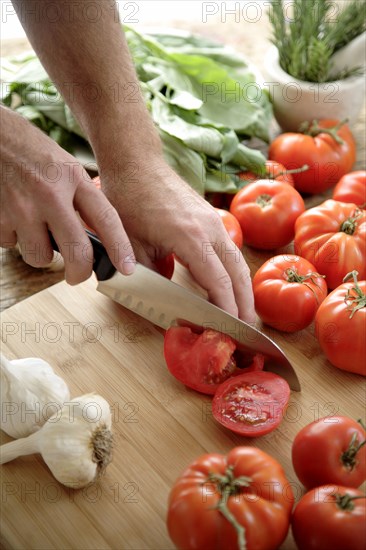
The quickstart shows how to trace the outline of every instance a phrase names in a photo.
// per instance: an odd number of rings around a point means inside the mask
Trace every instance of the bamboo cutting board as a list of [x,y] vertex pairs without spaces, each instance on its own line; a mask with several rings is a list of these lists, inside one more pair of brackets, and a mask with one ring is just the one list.
[[[163,335],[157,328],[95,291],[96,282],[92,279],[76,287],[71,287],[62,282],[12,307],[2,315],[2,352],[10,358],[37,356],[47,360],[69,385],[72,398],[94,391],[106,398],[112,407],[115,441],[113,461],[100,481],[78,491],[66,488],[56,482],[38,454],[22,458],[0,467],[2,500],[1,527],[3,549],[102,549],[167,550],[173,548],[166,529],[167,500],[170,488],[183,469],[198,456],[207,452],[225,452],[237,445],[255,445],[276,457],[284,467],[297,498],[304,492],[291,467],[291,443],[296,433],[309,422],[327,415],[342,414],[356,418],[363,417],[365,408],[365,386],[363,378],[334,369],[322,355],[313,334],[313,327],[290,336],[269,331],[270,336],[283,348],[296,369],[302,386],[302,393],[293,393],[284,419],[278,429],[262,438],[246,439],[231,433],[216,423],[211,414],[211,398],[187,389],[170,375],[165,365],[163,354]],[[183,269],[179,268],[175,280],[189,286]],[[295,548],[290,534],[281,548],[287,550]],[[3,443],[11,439],[1,433]]]

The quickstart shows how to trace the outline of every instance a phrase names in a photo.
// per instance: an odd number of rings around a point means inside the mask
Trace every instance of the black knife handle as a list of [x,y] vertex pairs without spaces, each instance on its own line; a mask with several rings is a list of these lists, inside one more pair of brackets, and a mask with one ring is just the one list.
[[[108,279],[112,277],[116,270],[111,261],[103,245],[96,235],[89,231],[90,230],[85,230],[88,237],[89,237],[93,250],[93,271],[95,272],[96,276],[99,281],[103,281]],[[49,230],[49,236],[53,250],[59,253],[59,248],[51,232]]]

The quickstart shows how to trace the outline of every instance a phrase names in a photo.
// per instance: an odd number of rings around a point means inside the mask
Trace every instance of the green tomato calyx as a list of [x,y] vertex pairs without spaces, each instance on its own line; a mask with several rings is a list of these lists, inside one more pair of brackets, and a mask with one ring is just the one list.
[[320,127],[317,120],[313,120],[311,123],[307,121],[302,124],[299,129],[299,132],[312,137],[315,137],[320,134],[325,134],[329,135],[334,139],[337,144],[342,145],[344,144],[344,140],[339,136],[337,132],[342,126],[348,122],[348,119],[345,119],[340,122],[334,126],[329,128],[324,128]]
[[[348,449],[341,454],[341,460],[347,470],[352,471],[357,463],[357,454],[360,449],[366,444],[366,438],[360,444],[357,432],[354,433],[349,444]],[[357,422],[364,428],[361,418]]]
[[268,194],[262,194],[257,197],[255,202],[262,208],[266,208],[265,207],[270,205],[271,204],[272,196]]
[[358,209],[356,209],[353,214],[342,223],[340,227],[340,232],[343,232],[349,235],[353,235],[356,230],[357,226],[357,222],[358,218],[362,215],[362,211]]
[[220,499],[216,507],[225,518],[236,530],[238,538],[238,546],[239,550],[247,550],[245,535],[245,529],[237,520],[228,508],[227,504],[229,497],[240,493],[241,488],[249,486],[252,481],[250,477],[245,476],[235,477],[233,472],[234,468],[233,466],[228,466],[224,475],[213,473],[209,473],[208,481],[216,484],[218,490],[220,494]]
[[285,279],[290,283],[294,283],[303,284],[309,288],[313,293],[315,297],[316,301],[318,301],[318,299],[313,288],[306,281],[310,281],[319,288],[319,285],[315,282],[314,277],[320,277],[325,278],[325,276],[315,272],[310,272],[305,275],[300,275],[297,271],[295,267],[291,267],[293,268],[288,268],[285,272]]
[[355,508],[354,501],[355,500],[366,498],[366,495],[352,496],[346,492],[343,496],[339,493],[335,493],[333,496],[335,497],[335,501],[338,507],[343,511],[351,511]]
[[351,311],[350,316],[351,320],[356,312],[366,306],[366,294],[364,294],[358,283],[358,271],[354,270],[346,275],[343,280],[344,283],[348,281],[349,279],[353,278],[354,285],[352,288],[348,289],[344,300],[347,306],[347,309]]

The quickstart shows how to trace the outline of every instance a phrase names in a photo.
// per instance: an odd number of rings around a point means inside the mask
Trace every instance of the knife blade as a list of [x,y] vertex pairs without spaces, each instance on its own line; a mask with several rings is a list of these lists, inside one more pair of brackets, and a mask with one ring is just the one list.
[[[265,368],[285,378],[292,390],[297,391],[301,390],[297,375],[289,360],[279,346],[255,327],[231,315],[190,290],[185,288],[138,263],[133,274],[125,276],[116,271],[99,239],[92,233],[86,230],[93,248],[94,258],[93,269],[98,281],[97,290],[128,309],[165,330],[174,325],[187,326],[200,330],[210,328],[228,335],[236,342],[238,350],[252,354],[261,353],[266,357]],[[59,249],[51,233],[50,237],[54,250]]]

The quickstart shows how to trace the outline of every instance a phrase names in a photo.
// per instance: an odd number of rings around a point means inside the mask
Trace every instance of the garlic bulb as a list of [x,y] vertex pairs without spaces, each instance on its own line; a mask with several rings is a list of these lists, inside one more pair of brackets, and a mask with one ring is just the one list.
[[39,358],[27,358],[9,361],[2,353],[0,359],[1,391],[1,429],[14,438],[24,437],[38,430],[46,421],[52,415],[63,406],[64,402],[69,401],[70,395],[67,385],[64,380],[55,374],[51,366],[45,361]]
[[81,488],[96,480],[105,469],[111,460],[112,441],[111,424],[111,414],[109,405],[105,399],[98,395],[92,394],[87,394],[65,403],[63,408],[55,414],[35,433],[25,438],[10,442],[0,447],[0,465],[21,456],[36,453],[41,453],[42,457],[54,476],[60,483],[76,489]]

